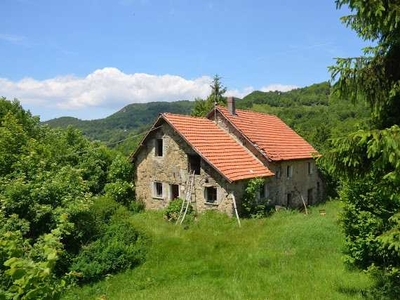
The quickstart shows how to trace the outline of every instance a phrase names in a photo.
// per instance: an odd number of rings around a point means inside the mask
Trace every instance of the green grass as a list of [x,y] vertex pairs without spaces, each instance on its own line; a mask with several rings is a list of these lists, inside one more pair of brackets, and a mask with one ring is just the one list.
[[[148,212],[133,216],[132,221],[136,226],[149,233],[153,240],[146,262],[138,268],[116,275],[96,284],[73,289],[64,297],[67,299],[247,299],[361,299],[363,290],[367,289],[371,283],[364,273],[347,270],[341,261],[343,241],[337,222],[340,205],[336,202],[330,202],[319,207],[311,209],[311,214],[307,215],[290,211],[281,211],[268,218],[260,220],[242,220],[242,227],[238,228],[236,220],[217,213],[208,213],[201,216],[198,221],[187,230],[164,221],[160,212]],[[326,216],[319,215],[319,209],[326,209]]]

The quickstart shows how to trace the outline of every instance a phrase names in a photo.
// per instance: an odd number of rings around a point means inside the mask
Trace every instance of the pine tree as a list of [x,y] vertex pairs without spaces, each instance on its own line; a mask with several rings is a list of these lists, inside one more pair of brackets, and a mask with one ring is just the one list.
[[344,203],[343,226],[346,237],[348,261],[357,267],[368,270],[377,279],[379,298],[391,298],[400,294],[400,126],[400,1],[374,0],[336,0],[338,9],[347,4],[353,15],[342,17],[342,21],[349,27],[356,31],[361,38],[373,42],[374,46],[364,49],[364,55],[360,57],[337,59],[336,65],[330,68],[335,85],[334,90],[340,98],[355,101],[365,101],[371,106],[371,117],[369,128],[354,133],[345,138],[335,141],[331,156],[334,162],[331,170],[341,176],[343,188],[341,192],[341,197]]

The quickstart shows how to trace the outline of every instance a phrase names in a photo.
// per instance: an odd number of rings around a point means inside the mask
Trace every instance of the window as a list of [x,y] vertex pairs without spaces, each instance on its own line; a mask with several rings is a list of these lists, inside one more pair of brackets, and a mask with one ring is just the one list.
[[263,186],[260,186],[259,195],[259,199],[262,200],[260,199],[265,199],[266,197],[265,185],[261,185]]
[[156,139],[155,144],[155,156],[160,157],[164,156],[163,155],[163,139]]
[[163,196],[163,184],[160,182],[154,182],[153,191],[153,196],[156,198],[162,198]]
[[287,196],[286,206],[289,207],[291,205],[292,199],[292,193],[288,193]]
[[307,194],[307,201],[308,205],[309,205],[313,203],[313,189],[311,188],[312,189],[308,189]]
[[289,165],[286,167],[286,174],[287,178],[291,178],[293,174],[293,167]]
[[206,197],[206,202],[211,203],[215,203],[217,200],[217,188],[213,187],[206,187],[205,191]]
[[188,169],[190,174],[194,172],[195,175],[199,175],[200,173],[201,157],[198,155],[188,155]]
[[311,162],[308,162],[308,175],[311,175],[313,172],[313,167]]
[[170,187],[170,200],[172,200],[178,198],[179,198],[179,185],[173,184],[171,184]]
[[280,166],[276,169],[275,174],[276,178],[279,179],[281,178],[281,167]]

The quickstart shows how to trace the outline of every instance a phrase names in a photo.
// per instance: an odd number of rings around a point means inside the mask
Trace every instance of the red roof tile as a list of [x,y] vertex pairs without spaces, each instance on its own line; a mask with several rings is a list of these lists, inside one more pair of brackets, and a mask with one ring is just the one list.
[[246,137],[261,150],[261,152],[273,161],[311,158],[318,153],[312,146],[276,116],[249,111],[236,109],[236,115],[230,114],[227,108],[218,106],[218,110]]
[[201,156],[227,179],[232,182],[233,181],[258,177],[272,176],[274,174],[258,160],[246,149],[235,140],[227,133],[210,120],[205,118],[201,118],[165,113],[160,116],[175,129],[193,148]]

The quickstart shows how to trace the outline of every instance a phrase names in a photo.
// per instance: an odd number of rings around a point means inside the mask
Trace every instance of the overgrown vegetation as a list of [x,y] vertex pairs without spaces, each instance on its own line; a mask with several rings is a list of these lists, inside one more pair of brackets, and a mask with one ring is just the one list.
[[366,270],[375,277],[377,284],[374,297],[378,299],[398,299],[400,292],[400,142],[400,74],[399,70],[400,60],[400,3],[395,1],[336,0],[337,7],[349,6],[353,14],[342,18],[343,22],[358,33],[361,38],[374,42],[376,46],[365,49],[364,56],[353,58],[339,58],[335,66],[331,67],[332,76],[335,81],[335,91],[340,98],[358,102],[363,101],[371,107],[371,120],[364,129],[360,130],[334,142],[332,156],[334,163],[331,168],[341,179],[343,187],[341,197],[345,205],[342,220],[345,233],[348,262],[357,267]]
[[170,202],[165,210],[164,217],[169,221],[175,223],[182,220],[183,217],[183,219],[182,223],[186,225],[193,222],[194,218],[194,211],[192,205],[189,204],[186,211],[186,206],[183,199],[181,198],[176,198],[178,199],[174,199]]
[[[197,299],[362,299],[371,283],[366,275],[361,272],[347,270],[341,262],[342,250],[344,239],[338,225],[339,202],[330,202],[323,206],[312,208],[309,215],[291,211],[280,211],[267,218],[242,220],[242,228],[238,227],[236,220],[218,212],[212,211],[200,215],[198,220],[187,229],[163,220],[163,212],[151,211],[135,215],[130,219],[135,226],[148,234],[153,242],[149,250],[146,263],[132,270],[111,277],[98,283],[71,290],[64,299]],[[325,217],[318,214],[321,209],[326,211]]]
[[[39,124],[39,120],[23,109],[17,101],[10,102],[1,97],[0,105],[0,298],[13,299],[50,299],[57,298],[66,285],[66,281],[82,278],[86,281],[100,278],[108,273],[134,266],[143,261],[143,246],[141,234],[125,221],[121,213],[134,200],[131,180],[132,166],[128,160],[99,143],[89,142],[77,129],[69,128],[65,130],[47,128]],[[108,200],[113,202],[112,207],[119,207],[113,212],[109,211],[110,222],[98,222],[99,217],[94,209],[100,200],[99,196],[104,194]],[[104,267],[90,275],[79,261],[83,261],[88,254],[88,249],[99,254],[91,257],[91,264],[99,264]],[[119,261],[118,266],[108,266],[111,260]],[[131,247],[121,247],[129,242]]]
[[265,190],[263,191],[261,190],[265,188],[265,179],[261,178],[256,178],[249,180],[246,186],[243,198],[242,199],[242,209],[243,207],[242,215],[243,217],[258,218],[266,217],[269,213],[270,207],[268,207],[269,203],[269,199],[265,197]]

